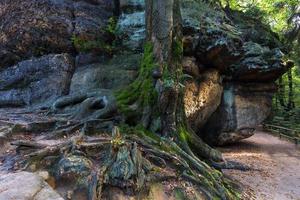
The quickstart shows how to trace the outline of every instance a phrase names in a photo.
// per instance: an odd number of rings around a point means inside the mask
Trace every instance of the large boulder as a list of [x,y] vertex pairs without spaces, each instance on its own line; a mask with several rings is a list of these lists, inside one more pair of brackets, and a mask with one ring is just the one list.
[[[186,114],[194,130],[209,143],[220,145],[234,142],[249,137],[253,134],[255,127],[262,123],[265,118],[269,115],[272,103],[272,96],[276,90],[273,85],[277,78],[286,72],[291,65],[283,61],[284,54],[280,51],[281,43],[278,36],[269,29],[271,28],[254,19],[246,13],[233,11],[227,8],[222,9],[217,3],[208,3],[204,1],[182,0],[181,6],[183,21],[183,36],[184,55],[190,59],[184,59],[183,66],[184,72],[197,78],[201,77],[204,72],[213,69],[217,69],[223,78],[224,91],[221,105],[216,109],[219,101],[218,96],[220,90],[211,86],[210,91],[200,87],[198,93],[196,82],[187,85],[187,93],[190,98],[186,98]],[[208,121],[207,120],[211,113],[216,110]]]
[[68,94],[72,75],[74,70],[74,62],[71,56],[67,54],[51,54],[38,58],[34,58],[21,62],[16,65],[1,71],[0,74],[0,107],[7,106],[23,106],[35,104],[43,104],[54,101],[57,97]]
[[191,126],[195,132],[199,132],[199,131],[207,121],[209,118],[216,110],[220,104],[223,90],[223,86],[222,86],[220,74],[215,70],[209,70],[204,73],[198,81],[190,81],[186,86],[184,98],[185,112],[188,120]]
[[224,91],[221,104],[215,113],[211,117],[200,132],[202,137],[207,142],[214,145],[222,145],[236,142],[249,137],[253,135],[255,128],[265,120],[269,115],[271,111],[272,101],[272,95],[276,88],[274,84],[255,84],[237,85],[229,82],[224,89]]
[[16,173],[12,173],[6,174],[1,175],[0,180],[0,199],[3,200],[63,200],[63,198],[56,192],[46,183],[42,177],[34,173],[24,172],[20,172]]
[[0,2],[0,54],[0,68],[14,65],[18,62],[33,56],[39,56],[51,53],[71,53],[75,51],[73,43],[76,39],[92,40],[98,37],[102,37],[107,24],[108,18],[112,15],[111,6],[111,2],[107,0],[82,1],[64,0],[4,0]]

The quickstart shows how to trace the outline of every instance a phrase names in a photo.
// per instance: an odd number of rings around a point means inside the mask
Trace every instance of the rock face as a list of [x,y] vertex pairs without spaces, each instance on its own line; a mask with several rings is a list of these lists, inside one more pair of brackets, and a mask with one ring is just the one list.
[[38,56],[51,53],[70,53],[75,51],[72,39],[73,36],[84,39],[92,39],[103,36],[103,32],[99,31],[105,29],[108,18],[111,14],[109,11],[111,5],[110,1],[99,0],[91,1],[53,0],[15,0],[13,1],[5,0],[0,2],[0,15],[1,19],[0,26],[0,68],[13,65],[20,61],[33,56]]
[[[288,65],[283,62],[283,53],[279,50],[280,42],[277,35],[261,23],[254,20],[243,13],[230,10],[223,10],[217,5],[210,5],[202,1],[196,1],[184,0],[181,6],[182,7],[184,43],[184,54],[192,59],[184,60],[183,64],[185,72],[197,78],[206,74],[212,68],[218,71],[223,78],[222,84],[225,88],[222,96],[219,87],[213,86],[201,88],[201,84],[206,85],[206,81],[200,79],[200,85],[199,90],[195,89],[197,83],[188,84],[186,95],[190,97],[185,100],[186,113],[192,127],[206,142],[216,145],[221,145],[238,141],[251,136],[256,126],[263,122],[270,113],[272,102],[272,95],[276,90],[273,84],[277,78],[287,71]],[[219,106],[219,96],[223,97]],[[194,102],[191,100],[194,96]]]
[[205,65],[219,69],[220,71],[224,71],[241,57],[243,53],[242,48],[242,41],[241,34],[233,24],[227,17],[225,13],[217,6],[214,7],[202,1],[196,1],[184,0],[182,3],[183,30],[185,39],[185,54],[187,54],[195,56],[199,62]]
[[145,26],[145,1],[143,0],[120,0],[120,16],[118,22],[117,28],[119,33],[119,37],[123,40],[122,41],[123,48],[127,48],[130,50],[141,51],[145,37],[146,33]]
[[246,42],[243,47],[245,52],[244,56],[240,61],[236,63],[231,66],[231,73],[230,75],[232,80],[243,82],[273,82],[281,75],[287,71],[287,66],[283,63],[282,59],[284,54],[280,50],[279,48],[270,49],[270,48],[266,46],[262,46],[259,44],[251,42]]
[[97,63],[89,65],[84,65],[77,68],[74,74],[71,82],[70,93],[86,92],[96,90],[100,88],[103,89],[119,89],[127,85],[132,82],[135,78],[137,74],[137,70],[140,62],[141,54],[130,54],[128,55],[118,55],[114,58],[108,62]]
[[59,96],[68,94],[70,82],[74,69],[73,59],[67,54],[51,54],[39,58],[35,58],[21,62],[14,66],[0,72],[0,106],[22,106],[40,103],[47,101],[51,102]]
[[223,90],[223,86],[221,84],[221,78],[219,72],[215,70],[210,70],[205,72],[201,76],[199,81],[192,81],[187,84],[184,98],[186,115],[193,129],[197,132],[201,131],[200,130],[210,117],[216,110],[220,104]]
[[[136,77],[146,32],[145,27],[145,0],[122,0],[118,1],[104,0],[19,0],[12,1],[3,0],[0,4],[0,107],[11,106],[30,106],[35,105],[48,106],[60,96],[82,94],[99,90],[114,90],[119,89],[127,85]],[[271,32],[269,28],[243,13],[220,8],[218,4],[210,4],[205,1],[187,0],[182,0],[181,5],[183,28],[183,45],[184,49],[183,72],[193,77],[193,81],[188,81],[186,86],[185,101],[186,115],[194,131],[213,144],[224,144],[232,142],[248,137],[253,133],[253,129],[267,117],[270,109],[272,93],[276,90],[270,85],[289,68],[282,62],[283,54],[280,50],[280,42],[277,35]],[[115,25],[113,17],[118,19]]]
[[222,98],[222,103],[215,112],[201,131],[202,136],[205,140],[211,144],[222,145],[235,142],[248,137],[252,136],[254,131],[256,127],[260,124],[267,118],[271,111],[272,101],[272,92],[274,92],[274,86],[269,84],[269,88],[264,87],[262,91],[261,89],[262,85],[257,85],[253,84],[243,85],[238,86],[233,84],[229,84],[224,88],[224,92]]
[[63,198],[57,193],[44,181],[42,177],[38,176],[37,174],[26,172],[20,172],[12,174],[1,175],[0,180],[0,189],[1,187],[0,196],[0,200],[17,200],[15,199],[22,200],[63,200]]

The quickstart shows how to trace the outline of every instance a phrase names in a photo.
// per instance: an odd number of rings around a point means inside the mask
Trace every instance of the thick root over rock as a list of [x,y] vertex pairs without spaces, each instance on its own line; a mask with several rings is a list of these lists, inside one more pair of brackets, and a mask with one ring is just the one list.
[[87,93],[83,94],[75,94],[63,97],[57,100],[53,105],[52,109],[54,113],[61,113],[59,114],[68,118],[66,119],[73,120],[78,120],[83,121],[81,120],[100,119],[106,119],[112,117],[117,111],[115,99],[109,90],[99,90],[101,91]]
[[[77,136],[56,144],[48,145],[44,142],[32,142],[20,141],[12,143],[20,148],[20,153],[26,153],[24,159],[25,163],[24,167],[28,170],[48,170],[56,179],[58,183],[67,179],[69,183],[75,183],[63,195],[83,195],[88,199],[95,200],[106,199],[107,189],[114,187],[122,189],[127,195],[134,196],[142,194],[146,195],[150,185],[162,181],[183,179],[183,181],[192,183],[208,199],[236,199],[235,192],[226,186],[226,180],[221,174],[204,163],[187,154],[177,145],[173,141],[166,139],[158,140],[141,133],[130,134],[129,130],[126,135],[122,135],[115,126],[111,137],[107,136],[90,137],[82,136]],[[140,131],[131,129],[131,131]]]

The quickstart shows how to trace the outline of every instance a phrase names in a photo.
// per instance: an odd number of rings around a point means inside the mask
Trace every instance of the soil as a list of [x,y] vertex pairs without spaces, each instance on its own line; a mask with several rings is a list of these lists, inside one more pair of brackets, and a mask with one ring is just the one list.
[[221,148],[219,149],[223,152],[223,156],[227,159],[240,162],[253,168],[249,171],[229,170],[224,170],[224,173],[228,176],[241,183],[244,190],[243,199],[248,200],[300,200],[300,146],[290,142],[286,141],[262,131],[257,131],[253,136],[238,143],[237,144]]

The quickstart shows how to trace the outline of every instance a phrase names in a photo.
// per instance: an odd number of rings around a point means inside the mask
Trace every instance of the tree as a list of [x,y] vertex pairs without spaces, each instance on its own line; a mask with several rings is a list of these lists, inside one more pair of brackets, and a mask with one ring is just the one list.
[[[53,106],[54,110],[60,110],[77,102],[82,102],[80,106],[70,113],[67,124],[54,131],[56,137],[62,134],[72,134],[77,131],[81,132],[78,137],[72,138],[66,142],[50,148],[41,144],[19,142],[14,144],[19,146],[36,147],[38,151],[30,155],[27,161],[27,166],[38,163],[48,156],[68,155],[80,151],[87,147],[95,147],[109,145],[109,148],[102,148],[101,154],[107,155],[101,164],[96,165],[96,170],[92,183],[88,184],[88,190],[92,192],[92,199],[101,199],[103,187],[108,186],[117,186],[123,188],[131,187],[135,192],[146,186],[147,178],[156,178],[152,174],[157,164],[144,157],[138,145],[143,148],[144,154],[150,153],[154,155],[155,159],[179,171],[180,176],[199,185],[209,199],[234,199],[236,195],[235,191],[229,187],[228,180],[219,172],[207,164],[204,160],[220,168],[224,163],[221,153],[206,144],[192,131],[187,122],[185,115],[183,102],[184,86],[184,78],[181,65],[183,55],[181,13],[179,0],[146,0],[147,41],[144,50],[144,54],[137,79],[125,89],[116,92],[115,97],[107,95],[104,99],[104,94],[99,92],[69,96],[59,99]],[[92,141],[85,137],[86,132],[92,128],[94,130],[100,125],[120,113],[122,117],[113,129],[111,138],[101,138]]]
[[[204,143],[192,130],[189,126],[185,118],[183,102],[184,84],[182,83],[183,77],[181,62],[183,52],[182,41],[182,35],[181,30],[182,26],[179,0],[158,1],[152,0],[146,1],[147,43],[144,54],[144,60],[140,74],[136,81],[124,91],[117,95],[117,99],[119,106],[131,124],[142,124],[145,129],[151,129],[150,125],[159,120],[160,127],[154,130],[164,136],[173,139],[187,152],[192,155],[191,145],[201,157],[215,161],[223,161],[221,154]],[[143,112],[142,116],[132,116],[137,115]]]
[[[195,165],[201,166],[203,173],[209,176],[205,169],[206,164],[197,157],[207,159],[213,163],[223,161],[221,153],[204,143],[192,130],[187,122],[185,115],[183,101],[184,88],[182,68],[181,64],[183,55],[182,38],[182,28],[180,8],[180,0],[167,0],[163,1],[157,0],[146,0],[146,16],[147,38],[147,43],[145,47],[144,58],[139,76],[135,82],[124,91],[117,95],[118,107],[122,109],[128,123],[136,125],[142,124],[143,128],[151,131],[155,131],[168,141],[175,148],[177,153],[186,158]],[[158,121],[160,125],[154,129],[150,126]],[[135,94],[140,92],[140,96]]]

